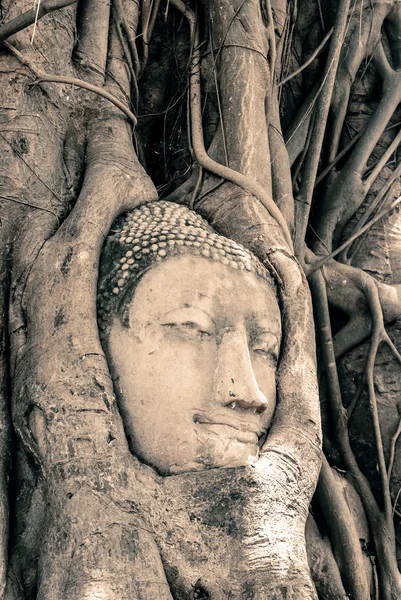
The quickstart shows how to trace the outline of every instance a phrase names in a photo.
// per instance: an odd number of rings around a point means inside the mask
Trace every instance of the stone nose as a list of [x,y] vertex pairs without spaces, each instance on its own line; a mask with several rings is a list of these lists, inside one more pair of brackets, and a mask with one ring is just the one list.
[[219,347],[218,357],[216,371],[216,379],[217,399],[224,406],[233,410],[240,411],[251,411],[255,413],[262,413],[268,408],[268,403],[266,398],[259,388],[252,365],[246,332],[241,332],[236,330],[225,333]]

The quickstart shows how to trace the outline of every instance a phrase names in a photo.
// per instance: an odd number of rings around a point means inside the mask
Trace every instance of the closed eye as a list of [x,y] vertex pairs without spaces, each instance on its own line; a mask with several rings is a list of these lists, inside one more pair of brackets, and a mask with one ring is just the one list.
[[180,332],[184,335],[204,339],[212,336],[215,330],[214,322],[208,314],[203,310],[193,306],[188,307],[179,308],[169,312],[160,323],[164,327]]
[[196,335],[196,336],[200,335],[202,337],[211,337],[212,333],[210,331],[206,331],[201,325],[192,321],[186,321],[181,323],[179,322],[175,322],[163,323],[162,326],[165,327],[185,330],[186,331],[191,334],[192,333]]
[[199,331],[199,333],[209,336],[213,335],[210,332],[203,329],[202,330],[202,326],[196,323],[191,321],[188,321],[181,324],[183,327],[187,327],[191,329],[195,329]]
[[250,344],[250,348],[253,353],[271,362],[274,367],[276,367],[278,362],[279,350],[279,344],[276,336],[269,332],[263,333],[265,334],[260,335]]
[[271,348],[269,349],[254,347],[253,346],[252,350],[255,354],[259,355],[264,358],[270,360],[276,365],[278,361],[278,359],[277,355]]

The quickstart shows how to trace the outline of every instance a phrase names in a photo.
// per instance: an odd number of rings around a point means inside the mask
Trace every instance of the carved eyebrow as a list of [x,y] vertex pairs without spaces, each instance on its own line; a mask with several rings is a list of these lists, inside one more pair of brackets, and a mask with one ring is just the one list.
[[257,326],[253,328],[252,329],[252,337],[257,338],[269,335],[273,336],[276,340],[278,342],[282,341],[281,340],[281,335],[277,335],[282,333],[280,329],[278,332],[276,332],[261,326]]
[[171,310],[161,316],[159,321],[165,321],[160,324],[166,324],[178,321],[182,323],[189,322],[193,320],[198,322],[199,325],[206,328],[215,328],[215,323],[213,319],[204,309],[187,304],[186,305]]

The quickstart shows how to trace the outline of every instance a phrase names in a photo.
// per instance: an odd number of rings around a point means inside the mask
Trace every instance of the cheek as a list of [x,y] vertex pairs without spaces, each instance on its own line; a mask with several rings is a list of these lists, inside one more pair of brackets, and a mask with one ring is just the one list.
[[184,407],[191,408],[200,408],[207,402],[211,395],[211,387],[216,356],[216,349],[215,344],[190,344],[164,335],[148,335],[141,341],[137,341],[130,346],[130,367],[126,371],[126,382],[129,378],[130,397],[132,409],[139,408],[149,413],[153,411],[156,418],[162,414],[179,413]]
[[119,381],[122,394],[120,406],[125,426],[131,440],[131,450],[146,462],[165,472],[173,465],[178,465],[193,461],[197,455],[199,442],[193,421],[194,414],[207,408],[211,397],[215,359],[215,352],[212,345],[208,349],[148,335],[143,341],[132,341],[129,350],[125,346],[124,368],[119,371]]

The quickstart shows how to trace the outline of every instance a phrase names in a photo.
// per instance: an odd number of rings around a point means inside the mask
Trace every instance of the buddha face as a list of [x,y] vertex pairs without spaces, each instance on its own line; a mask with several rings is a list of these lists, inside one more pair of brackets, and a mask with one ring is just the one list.
[[137,287],[129,308],[129,327],[123,325],[117,315],[111,325],[107,344],[112,373],[119,399],[120,407],[132,453],[164,475],[207,468],[245,465],[256,460],[274,413],[276,401],[275,375],[281,340],[280,311],[271,286],[251,272],[236,270],[229,266],[197,257],[186,255],[166,259],[146,272]]

